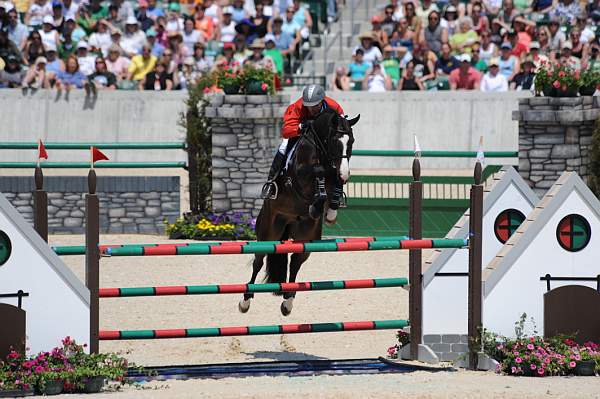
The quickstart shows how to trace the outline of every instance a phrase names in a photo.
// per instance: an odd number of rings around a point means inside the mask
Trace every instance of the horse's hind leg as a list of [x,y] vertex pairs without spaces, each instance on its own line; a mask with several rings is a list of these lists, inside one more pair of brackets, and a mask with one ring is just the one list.
[[[296,253],[291,256],[289,278],[289,282],[292,283],[296,281],[296,278],[301,266],[309,257],[311,253]],[[284,301],[282,303],[280,308],[281,312],[284,316],[288,316],[291,312],[293,307],[293,302],[297,292],[284,292],[283,297]]]
[[[265,255],[261,254],[256,254],[254,258],[253,265],[253,270],[251,278],[248,284],[254,284],[256,280],[258,274],[263,267],[264,259]],[[250,300],[254,297],[254,293],[245,293],[242,300],[238,303],[238,308],[241,313],[245,313],[249,310],[250,304]]]

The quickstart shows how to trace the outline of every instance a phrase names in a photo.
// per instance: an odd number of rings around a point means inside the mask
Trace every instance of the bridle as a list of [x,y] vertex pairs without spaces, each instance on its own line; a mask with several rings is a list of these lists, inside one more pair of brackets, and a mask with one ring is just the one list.
[[[329,130],[326,139],[322,140],[315,130],[314,126],[311,124],[308,128],[302,135],[302,137],[312,144],[317,150],[318,158],[321,161],[325,160],[327,162],[322,162],[326,168],[337,169],[336,165],[336,161],[343,159],[350,160],[353,140],[351,133],[351,127],[347,130],[339,129],[340,123],[338,123],[334,131],[332,126],[328,125]],[[330,152],[331,138],[338,136],[349,136],[349,141],[346,147],[346,153],[338,156],[332,156]],[[339,116],[335,116],[342,120],[346,120]]]

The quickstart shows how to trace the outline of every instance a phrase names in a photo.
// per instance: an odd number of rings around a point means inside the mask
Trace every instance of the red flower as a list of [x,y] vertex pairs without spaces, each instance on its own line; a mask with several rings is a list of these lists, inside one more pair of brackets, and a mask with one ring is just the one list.
[[262,83],[261,85],[261,89],[264,91],[266,91],[268,87],[269,86],[265,83]]
[[545,74],[547,74],[547,77],[552,77],[552,72],[549,71]]
[[566,73],[565,72],[561,70],[560,72],[559,70],[558,77],[562,77],[566,76]]
[[553,83],[553,87],[557,89],[561,87],[559,86],[561,86],[559,81],[557,80],[556,79]]
[[580,78],[580,70],[576,70],[574,73],[574,76],[576,80],[579,80]]

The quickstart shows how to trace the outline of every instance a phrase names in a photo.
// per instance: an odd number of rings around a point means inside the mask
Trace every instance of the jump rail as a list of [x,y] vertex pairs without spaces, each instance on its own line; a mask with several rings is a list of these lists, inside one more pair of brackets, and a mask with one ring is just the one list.
[[305,282],[285,283],[247,284],[227,284],[183,286],[138,287],[124,288],[100,288],[99,293],[99,298],[132,297],[164,296],[179,295],[199,295],[222,294],[259,293],[286,292],[313,291],[375,288],[402,287],[408,285],[408,278],[383,278],[381,279],[348,280]]
[[[137,168],[186,168],[187,166],[186,162],[109,162],[99,161],[94,164],[94,167],[98,169],[115,168],[124,168],[128,169]],[[88,169],[92,166],[90,162],[45,162],[41,163],[42,168],[55,169]],[[35,168],[39,165],[35,162],[0,162],[0,169],[28,169]]]
[[[44,145],[46,149],[67,150],[76,150],[74,149],[89,150],[92,146],[100,149],[183,149],[187,148],[185,142],[45,142]],[[16,149],[20,150],[29,149],[38,149],[38,142],[0,142],[0,150],[9,149]]]
[[260,335],[307,333],[315,333],[368,330],[399,329],[403,328],[409,325],[408,320],[381,320],[379,321],[339,322],[325,323],[298,324],[255,326],[200,328],[186,329],[137,330],[107,330],[99,331],[99,340],[130,340],[174,338],[208,337],[231,336]]

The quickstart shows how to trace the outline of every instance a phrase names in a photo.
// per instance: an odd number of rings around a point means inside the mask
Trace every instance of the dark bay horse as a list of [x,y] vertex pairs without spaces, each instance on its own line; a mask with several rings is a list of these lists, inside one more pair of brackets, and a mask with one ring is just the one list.
[[[349,178],[349,164],[354,140],[352,126],[358,122],[360,115],[353,119],[349,120],[330,109],[325,109],[314,121],[312,125],[299,137],[292,157],[292,161],[285,171],[277,177],[279,193],[276,199],[265,200],[256,222],[257,241],[302,240],[311,240],[320,239],[322,234],[323,212],[327,223],[334,223],[337,215],[337,206],[332,206],[336,194],[339,201],[343,185]],[[288,254],[258,254],[254,256],[252,277],[248,283],[255,283],[258,273],[262,268],[265,255],[267,259],[265,282],[270,283],[283,283],[288,277]],[[300,267],[309,257],[311,253],[293,253],[289,259],[289,282],[295,282]],[[295,292],[284,292],[280,310],[285,317],[291,313]],[[248,312],[253,294],[245,294],[238,307],[241,313]],[[325,183],[326,201],[324,201],[323,178]],[[320,179],[321,187],[317,183]]]

